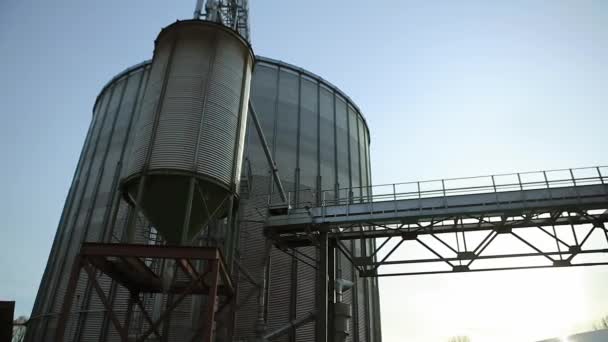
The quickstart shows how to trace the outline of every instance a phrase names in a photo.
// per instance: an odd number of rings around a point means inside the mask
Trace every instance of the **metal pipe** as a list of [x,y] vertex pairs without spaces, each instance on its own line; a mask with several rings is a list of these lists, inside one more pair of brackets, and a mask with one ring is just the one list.
[[227,224],[229,230],[226,234],[227,246],[224,247],[226,251],[226,261],[228,265],[229,272],[231,273],[234,265],[234,258],[235,250],[238,246],[237,235],[237,224],[238,209],[235,205],[235,198],[230,196]]
[[277,166],[273,159],[264,134],[256,113],[255,109],[250,99],[249,104],[249,110],[251,114],[251,117],[259,137],[265,154],[269,165],[271,169],[274,181],[278,189],[280,197],[283,202],[288,203],[286,194],[280,179]]
[[203,0],[197,0],[195,7],[193,18],[194,19],[200,19],[200,18],[202,14]]
[[181,239],[181,244],[186,245],[188,241],[188,236],[190,225],[192,206],[194,199],[194,192],[196,184],[196,180],[194,176],[190,178],[188,194],[185,211],[183,223]]
[[311,311],[306,316],[296,319],[292,320],[285,325],[263,336],[264,339],[269,339],[280,336],[286,333],[293,328],[293,329],[297,329],[301,326],[313,321],[316,316],[316,311]]
[[268,283],[266,279],[268,274],[269,261],[270,257],[270,253],[272,246],[272,240],[266,239],[265,253],[262,259],[262,267],[261,278],[259,283],[258,302],[258,315],[255,328],[256,334],[258,338],[263,338],[264,334],[266,330],[266,321],[265,317],[266,307],[266,294]]

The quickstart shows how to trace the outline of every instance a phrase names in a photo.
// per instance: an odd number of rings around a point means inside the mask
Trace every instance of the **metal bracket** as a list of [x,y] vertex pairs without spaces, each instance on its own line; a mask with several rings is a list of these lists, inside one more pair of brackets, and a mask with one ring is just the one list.
[[557,267],[570,266],[571,266],[571,264],[569,260],[554,260],[553,262],[553,266]]
[[457,257],[459,259],[472,259],[476,258],[477,255],[474,252],[470,251],[465,251],[457,253]]
[[405,240],[416,240],[418,237],[418,233],[416,232],[404,232],[402,235],[402,239]]
[[494,228],[494,231],[498,234],[508,234],[512,233],[512,228],[510,227],[502,226],[498,226]]
[[371,269],[367,270],[359,270],[359,276],[362,277],[375,277],[378,275],[377,270],[378,269]]
[[469,266],[465,265],[457,265],[453,267],[453,272],[465,272],[470,271]]
[[356,267],[359,266],[363,267],[368,266],[372,266],[374,263],[374,261],[372,257],[368,256],[365,256],[361,257],[353,257],[353,263]]

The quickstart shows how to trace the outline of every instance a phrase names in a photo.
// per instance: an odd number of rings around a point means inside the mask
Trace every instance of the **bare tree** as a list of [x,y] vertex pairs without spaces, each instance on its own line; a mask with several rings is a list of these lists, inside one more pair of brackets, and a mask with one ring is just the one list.
[[26,327],[27,317],[25,316],[20,316],[15,320],[13,322],[13,337],[11,342],[23,342],[25,337]]
[[594,331],[595,330],[597,330],[608,329],[608,315],[606,315],[602,317],[597,321],[593,324]]
[[459,336],[454,336],[448,339],[448,342],[471,342],[471,338],[467,336],[462,336],[463,335]]

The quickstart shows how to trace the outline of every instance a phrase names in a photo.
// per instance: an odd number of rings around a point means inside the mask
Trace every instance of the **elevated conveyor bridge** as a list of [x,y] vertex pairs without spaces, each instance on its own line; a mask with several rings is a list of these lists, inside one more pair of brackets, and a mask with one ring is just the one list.
[[[266,234],[280,248],[294,248],[315,245],[323,248],[325,238],[331,254],[333,248],[351,261],[362,277],[370,277],[552,267],[608,265],[608,167],[596,167],[532,172],[393,184],[367,187],[304,193],[297,198],[290,196],[290,208],[270,206],[266,224]],[[360,241],[356,253],[345,246],[348,240]]]

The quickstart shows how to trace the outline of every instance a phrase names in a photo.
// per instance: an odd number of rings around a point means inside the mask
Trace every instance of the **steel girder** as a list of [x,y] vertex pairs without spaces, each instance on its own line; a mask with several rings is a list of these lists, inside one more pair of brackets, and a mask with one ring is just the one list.
[[[290,231],[282,233],[267,228],[268,233],[279,248],[287,249],[313,245],[318,245],[318,231],[327,229],[329,240],[335,241],[336,248],[351,261],[362,277],[373,277],[521,269],[557,267],[608,265],[608,202],[604,208],[592,209],[575,207],[532,210],[522,210],[517,212],[466,214],[426,218],[399,223],[366,222],[341,225],[309,225],[305,232]],[[371,239],[375,241],[376,248],[363,255],[354,255],[343,247],[343,241],[352,240],[366,241]],[[508,236],[510,248],[499,253],[489,251]],[[407,254],[412,249],[422,250],[429,256],[421,258]],[[416,270],[407,269],[407,265],[416,265]]]

